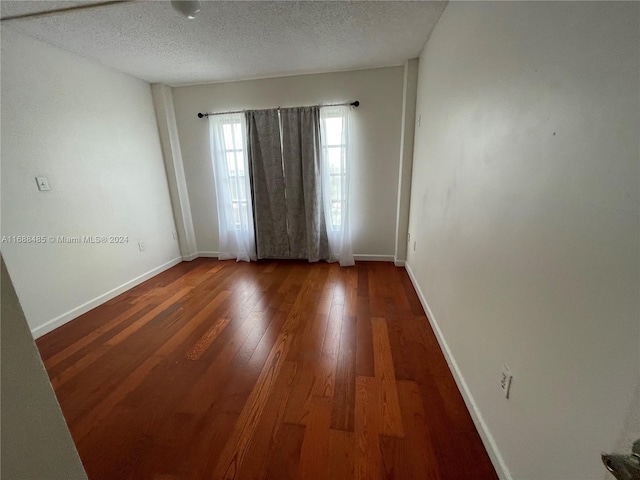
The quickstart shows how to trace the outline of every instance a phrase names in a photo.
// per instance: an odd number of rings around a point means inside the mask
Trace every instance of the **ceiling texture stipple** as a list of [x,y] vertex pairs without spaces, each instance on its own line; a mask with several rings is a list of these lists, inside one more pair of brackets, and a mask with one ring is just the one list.
[[[398,2],[376,1],[351,2],[343,1],[203,1],[201,11],[195,19],[187,20],[176,12],[169,1],[151,1],[147,0],[70,12],[64,14],[3,22],[3,35],[15,30],[76,54],[96,60],[108,66],[152,83],[164,83],[172,86],[399,65],[409,58],[417,57],[446,6],[446,1],[408,1]],[[2,17],[94,2],[42,1],[1,1]]]

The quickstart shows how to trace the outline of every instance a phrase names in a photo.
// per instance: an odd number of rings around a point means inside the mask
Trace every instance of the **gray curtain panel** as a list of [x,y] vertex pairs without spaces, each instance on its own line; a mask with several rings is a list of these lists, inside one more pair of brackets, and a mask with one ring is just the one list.
[[326,231],[320,167],[320,116],[318,107],[282,108],[279,115],[276,109],[247,112],[249,164],[252,184],[257,258],[276,258],[307,259],[313,262],[330,257],[329,243]]
[[252,185],[257,258],[289,258],[290,254],[287,220],[287,212],[285,192],[285,183],[283,171],[278,109],[247,111],[248,147],[250,172]]
[[322,186],[320,170],[320,122],[319,107],[301,107],[280,109],[283,164],[286,195],[287,218],[289,227],[290,258],[307,259],[312,262],[329,258],[329,247],[325,224],[322,195]]

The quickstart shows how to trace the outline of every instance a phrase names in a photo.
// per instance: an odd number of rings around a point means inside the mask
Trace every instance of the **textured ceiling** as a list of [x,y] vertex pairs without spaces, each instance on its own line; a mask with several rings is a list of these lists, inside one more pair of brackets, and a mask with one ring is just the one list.
[[[157,82],[178,85],[395,65],[417,56],[446,6],[446,2],[416,1],[390,2],[298,1],[204,1],[197,19],[189,21],[175,12],[168,1],[141,1],[44,17],[4,22],[2,28],[14,29],[74,53],[97,60],[104,64],[152,83]],[[3,1],[1,5],[2,17],[89,2],[41,1]]]

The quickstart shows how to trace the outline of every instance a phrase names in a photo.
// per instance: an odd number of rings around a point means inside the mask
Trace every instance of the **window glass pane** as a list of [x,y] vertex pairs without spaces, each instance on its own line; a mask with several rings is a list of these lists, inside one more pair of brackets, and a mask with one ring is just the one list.
[[342,176],[338,175],[330,175],[330,193],[331,197],[330,197],[332,201],[340,201],[342,197],[341,190]]
[[336,202],[332,201],[331,206],[332,226],[335,227],[340,227],[341,223],[341,217],[342,203],[338,201]]
[[244,176],[245,174],[245,169],[244,152],[235,152],[237,163],[236,168],[237,166],[237,175],[240,176]]
[[325,119],[325,123],[326,143],[329,146],[334,145],[338,145],[342,144],[342,117],[330,117]]
[[238,180],[237,185],[237,189],[238,195],[237,199],[246,202],[247,198],[246,194],[245,181],[240,177]]
[[245,216],[245,212],[243,203],[242,202],[238,202],[234,204],[236,206],[238,210],[238,214],[237,218],[234,218],[236,225],[236,226],[240,226],[240,222],[244,221]]
[[224,124],[223,127],[223,132],[225,147],[226,150],[233,148],[232,124]]
[[227,165],[229,176],[233,176],[237,175],[236,168],[235,156],[233,152],[227,152],[226,155],[227,161]]
[[239,200],[238,195],[238,182],[234,180],[231,180],[230,184],[230,188],[231,196],[232,201],[236,201]]
[[343,173],[342,158],[343,147],[328,147],[327,150],[327,154],[329,169],[330,174],[339,174]]
[[234,203],[232,204],[233,210],[233,214],[234,222],[236,225],[240,225],[240,208],[238,203]]
[[241,123],[234,123],[233,126],[234,134],[234,138],[235,142],[233,148],[235,149],[239,149],[243,150],[244,149],[244,145],[242,145]]

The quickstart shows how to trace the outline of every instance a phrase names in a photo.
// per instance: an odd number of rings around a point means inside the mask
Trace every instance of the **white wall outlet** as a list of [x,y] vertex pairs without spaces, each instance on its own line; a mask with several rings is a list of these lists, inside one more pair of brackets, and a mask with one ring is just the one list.
[[39,191],[49,191],[50,189],[49,183],[47,178],[43,176],[36,176],[35,178]]
[[178,239],[178,235],[177,231],[173,231],[172,234],[173,239],[176,240]]
[[420,127],[421,125],[421,114],[419,114],[418,117],[417,122],[417,126]]
[[143,243],[145,242],[138,242],[139,249],[140,251],[144,251],[146,248],[145,244]]
[[500,385],[504,395],[507,399],[509,398],[511,385],[513,376],[506,365],[502,365],[502,370],[500,380]]

